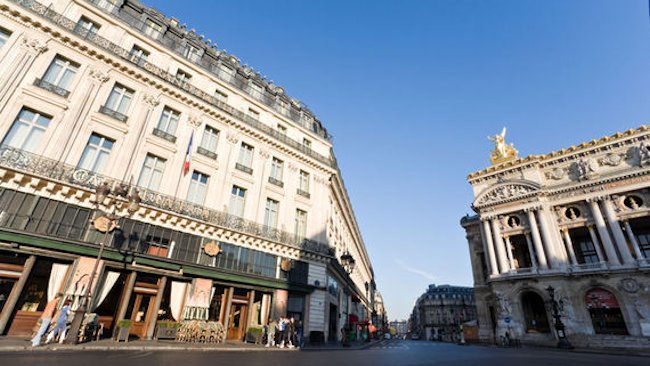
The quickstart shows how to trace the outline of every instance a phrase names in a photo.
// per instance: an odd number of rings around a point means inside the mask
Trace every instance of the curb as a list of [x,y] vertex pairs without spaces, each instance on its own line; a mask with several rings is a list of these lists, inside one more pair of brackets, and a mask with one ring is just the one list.
[[209,352],[290,352],[299,351],[296,349],[267,349],[238,347],[228,348],[189,347],[177,346],[86,346],[72,347],[68,346],[52,347],[40,347],[34,348],[27,346],[19,346],[17,347],[0,347],[0,353],[25,352],[54,352],[77,351],[186,351]]

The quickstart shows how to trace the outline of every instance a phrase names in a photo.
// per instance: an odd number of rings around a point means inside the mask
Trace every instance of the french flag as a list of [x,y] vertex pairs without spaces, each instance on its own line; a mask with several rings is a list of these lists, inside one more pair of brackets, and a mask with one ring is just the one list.
[[193,141],[193,131],[192,131],[187,149],[187,150],[183,166],[183,174],[185,175],[188,173],[190,166],[191,149]]

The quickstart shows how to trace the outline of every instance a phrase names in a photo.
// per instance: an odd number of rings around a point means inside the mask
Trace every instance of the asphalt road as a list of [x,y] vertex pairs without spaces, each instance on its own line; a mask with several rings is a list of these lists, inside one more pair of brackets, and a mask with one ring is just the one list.
[[554,366],[605,365],[609,366],[650,365],[650,358],[646,357],[609,355],[526,348],[508,349],[474,346],[462,346],[421,341],[394,341],[363,350],[272,352],[259,351],[245,352],[213,352],[191,351],[177,352],[171,351],[157,352],[135,351],[105,351],[99,352],[87,351],[25,352],[0,354],[0,365],[5,366],[41,365],[54,366],[147,366],[243,365],[280,366],[302,365],[315,366],[371,365],[375,366],[462,365],[535,366]]

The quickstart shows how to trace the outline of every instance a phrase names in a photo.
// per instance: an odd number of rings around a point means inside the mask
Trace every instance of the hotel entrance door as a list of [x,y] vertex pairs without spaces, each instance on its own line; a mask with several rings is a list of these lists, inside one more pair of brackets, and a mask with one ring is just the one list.
[[227,335],[227,340],[242,340],[245,334],[246,329],[244,329],[247,322],[248,305],[248,300],[243,299],[233,298],[228,324]]

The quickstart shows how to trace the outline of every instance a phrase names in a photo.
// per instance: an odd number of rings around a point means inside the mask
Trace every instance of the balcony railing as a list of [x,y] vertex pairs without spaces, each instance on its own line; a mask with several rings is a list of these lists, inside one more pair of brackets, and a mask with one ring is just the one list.
[[164,139],[172,143],[175,143],[177,138],[173,135],[160,129],[156,128],[154,128],[152,133],[156,136]]
[[[179,81],[174,75],[147,61],[135,63],[131,58],[130,52],[107,39],[87,30],[77,26],[76,22],[60,14],[35,0],[9,0],[50,21],[106,51],[129,62],[143,70],[175,86],[213,106],[217,107],[225,112],[258,130],[302,152],[306,155],[326,165],[336,168],[336,163],[335,159],[324,156],[312,151],[304,151],[300,143],[285,136],[281,139],[281,133],[275,129],[247,117],[244,112],[238,110],[231,106],[219,101],[212,95],[190,84]],[[141,20],[135,19],[131,22],[125,18],[125,13],[119,11],[119,17],[128,24],[137,29],[142,29],[143,24]],[[206,66],[202,63],[197,63],[211,71],[217,66],[213,65]],[[158,40],[166,46],[171,47],[166,41]],[[176,45],[178,49],[174,49],[176,53],[180,53],[180,45]],[[235,81],[230,83],[237,85],[239,78],[235,77]]]
[[277,179],[273,177],[269,177],[268,180],[268,182],[281,188],[283,188],[284,184],[282,181]]
[[309,199],[310,197],[310,193],[306,191],[299,189],[297,189],[297,194],[304,197]]
[[239,163],[236,163],[235,167],[236,169],[251,175],[253,174],[253,169],[249,167]]
[[101,106],[99,110],[99,112],[122,122],[126,122],[128,118],[129,117],[125,115],[110,108],[105,106]]
[[[259,237],[280,243],[299,249],[334,256],[334,249],[327,244],[304,238],[299,240],[291,233],[280,230],[268,230],[264,225],[196,204],[154,191],[146,189],[141,189],[140,193],[142,204],[162,210],[170,212],[220,227]],[[111,184],[125,183],[118,179],[100,175],[94,172],[80,169],[75,166],[17,149],[5,145],[0,147],[0,167],[61,183],[93,190],[104,182]]]
[[197,153],[201,155],[205,156],[213,160],[217,160],[217,154],[203,147],[199,146],[197,149]]
[[38,87],[63,97],[66,98],[68,97],[70,93],[69,91],[58,86],[50,83],[42,79],[38,78],[34,81],[34,85]]

